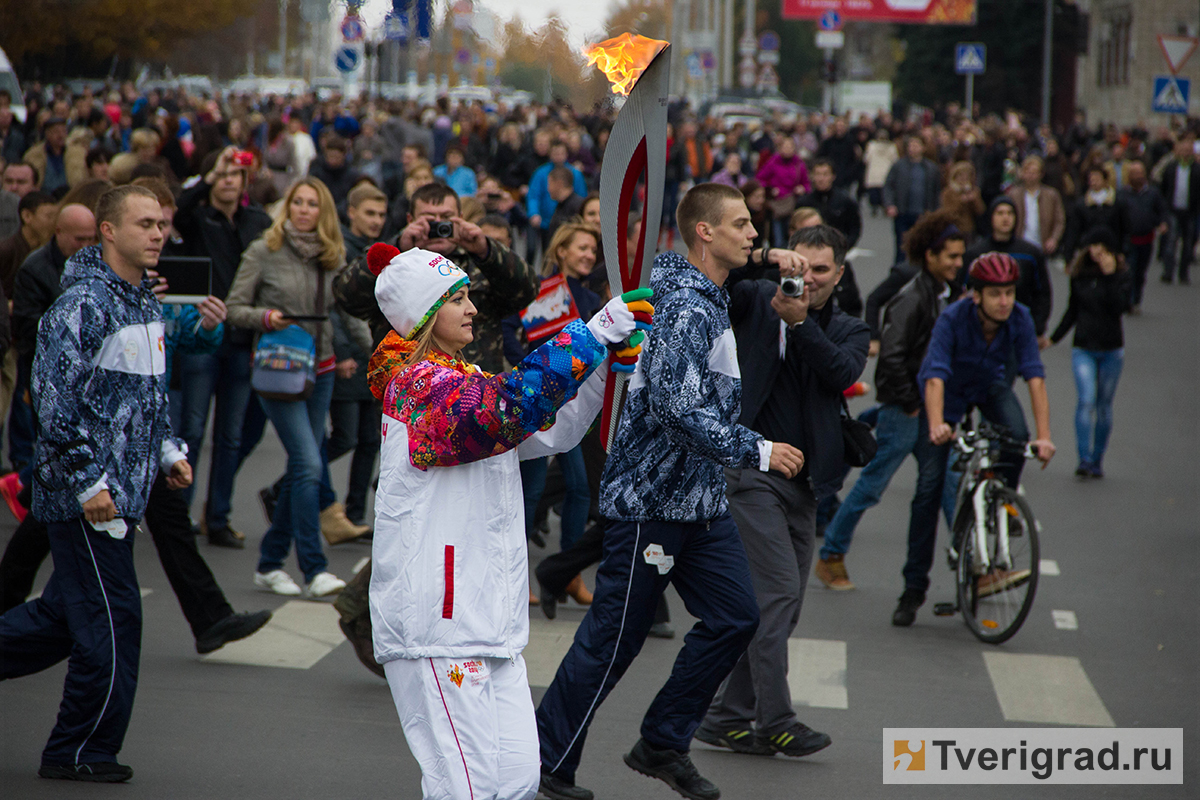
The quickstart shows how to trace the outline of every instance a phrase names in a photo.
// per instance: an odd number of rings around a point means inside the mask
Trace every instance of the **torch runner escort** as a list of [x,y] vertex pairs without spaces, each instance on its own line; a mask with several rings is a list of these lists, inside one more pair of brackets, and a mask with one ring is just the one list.
[[[607,262],[608,277],[615,294],[648,288],[659,231],[665,170],[670,48],[668,43],[626,33],[585,50],[590,64],[596,64],[611,82],[613,94],[627,95],[627,99],[612,128],[600,174],[600,207],[604,252],[618,254]],[[613,371],[608,378],[601,424],[601,434],[606,450],[611,449],[629,380],[628,373]],[[633,260],[628,260],[627,243],[628,220],[638,181],[645,174],[645,212]]]

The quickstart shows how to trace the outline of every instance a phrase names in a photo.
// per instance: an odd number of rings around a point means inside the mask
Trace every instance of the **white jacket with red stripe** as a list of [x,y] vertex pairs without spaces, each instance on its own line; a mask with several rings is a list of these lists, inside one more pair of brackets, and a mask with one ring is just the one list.
[[422,362],[397,372],[384,391],[380,481],[376,496],[370,604],[375,658],[381,663],[400,658],[449,657],[516,657],[528,643],[528,563],[519,461],[564,452],[576,446],[599,413],[603,400],[606,350],[580,322],[573,322],[511,371],[494,376],[446,359]]

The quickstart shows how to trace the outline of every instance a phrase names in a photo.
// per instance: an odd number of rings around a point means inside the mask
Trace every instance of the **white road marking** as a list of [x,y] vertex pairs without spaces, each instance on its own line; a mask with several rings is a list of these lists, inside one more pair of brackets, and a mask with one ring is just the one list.
[[1041,559],[1039,563],[1039,576],[1057,576],[1061,575],[1060,569],[1057,561],[1052,559]]
[[810,707],[848,709],[848,697],[846,684],[847,662],[846,642],[835,640],[788,639],[788,681],[793,705]]
[[205,656],[203,660],[225,663],[297,669],[309,669],[346,639],[338,626],[338,614],[331,604],[292,599],[273,612],[272,619],[254,635],[242,640],[229,643],[219,650]]
[[370,561],[370,557],[363,557],[357,562],[352,569],[352,573],[356,574],[362,570]]
[[863,258],[872,258],[875,254],[873,250],[858,247],[854,247],[846,254],[845,259],[852,261]]
[[142,587],[140,590],[140,597],[144,598],[153,593],[154,589]]
[[1078,622],[1075,612],[1068,610],[1052,610],[1052,616],[1055,627],[1060,630],[1078,630]]
[[533,686],[548,687],[554,678],[560,663],[572,644],[579,623],[561,619],[552,621],[545,619],[538,610],[537,615],[531,617],[529,643],[523,653],[526,664],[529,684]]
[[1091,683],[1077,658],[1060,656],[984,652],[983,657],[1005,721],[1016,722],[1113,727],[1115,723]]

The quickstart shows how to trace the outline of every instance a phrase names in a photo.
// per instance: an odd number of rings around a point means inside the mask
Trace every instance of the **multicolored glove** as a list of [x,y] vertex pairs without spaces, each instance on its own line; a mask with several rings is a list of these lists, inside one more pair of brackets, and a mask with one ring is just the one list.
[[643,288],[624,293],[621,298],[633,314],[637,330],[624,342],[616,347],[612,354],[610,369],[616,372],[632,373],[635,369],[645,336],[644,332],[652,329],[654,308],[647,300],[654,294],[650,288]]
[[653,320],[653,306],[647,301],[653,294],[653,290],[646,288],[630,291],[609,301],[587,324],[588,329],[597,340],[606,345],[614,345],[621,344],[637,330],[650,330]]
[[615,372],[632,373],[636,367],[637,360],[641,352],[645,334],[639,330],[634,333],[628,340],[615,348],[611,355],[610,369]]

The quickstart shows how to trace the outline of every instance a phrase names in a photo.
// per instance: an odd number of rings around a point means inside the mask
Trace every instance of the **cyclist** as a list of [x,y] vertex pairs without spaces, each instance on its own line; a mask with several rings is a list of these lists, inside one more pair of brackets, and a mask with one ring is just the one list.
[[[930,441],[937,446],[947,445],[953,435],[952,427],[964,416],[969,406],[976,406],[987,421],[1006,427],[1015,439],[1028,439],[1028,431],[1022,409],[1005,375],[1009,352],[1015,353],[1018,373],[1027,381],[1036,431],[1033,444],[1044,467],[1055,453],[1049,430],[1049,405],[1033,318],[1028,308],[1015,300],[1016,286],[1021,274],[1015,258],[1006,253],[990,252],[977,257],[968,268],[969,295],[948,306],[935,325],[918,377],[929,422]],[[1017,459],[1003,470],[1007,485],[1016,489],[1024,460]]]

